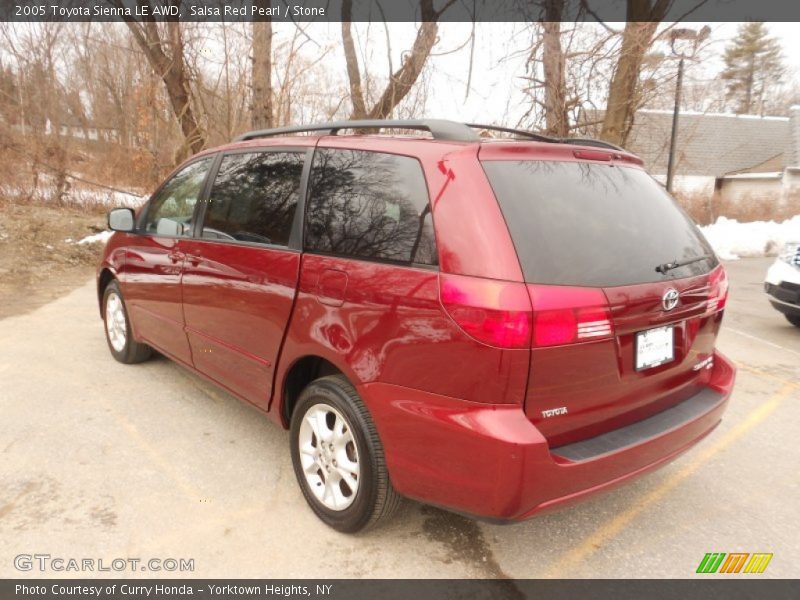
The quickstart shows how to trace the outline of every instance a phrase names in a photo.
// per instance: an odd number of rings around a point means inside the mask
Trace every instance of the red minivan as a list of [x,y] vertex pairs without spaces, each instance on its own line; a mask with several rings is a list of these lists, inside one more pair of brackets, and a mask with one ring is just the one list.
[[726,274],[703,235],[631,153],[600,141],[551,139],[528,132],[481,126],[482,136],[496,128],[512,139],[479,138],[476,127],[442,120],[343,122],[251,132],[226,146],[202,152],[178,167],[138,213],[120,208],[109,213],[111,236],[98,271],[98,295],[111,355],[123,363],[141,362],[156,350],[262,410],[290,432],[293,467],[307,503],[324,522],[341,531],[354,532],[388,517],[403,496],[496,522],[520,520],[614,486],[666,463],[710,433],[719,423],[734,384],[735,366],[714,348],[728,290]]

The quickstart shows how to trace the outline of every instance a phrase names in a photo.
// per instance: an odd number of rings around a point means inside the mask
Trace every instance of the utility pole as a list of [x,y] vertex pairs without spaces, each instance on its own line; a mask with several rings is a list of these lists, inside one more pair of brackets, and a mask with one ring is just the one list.
[[685,57],[681,57],[679,61],[675,95],[675,99],[668,160],[666,186],[668,192],[672,193],[675,162],[675,156],[677,144],[677,138],[683,79],[684,65]]
[[[668,159],[666,187],[667,191],[671,193],[673,189],[679,120],[685,60],[694,60],[699,44],[709,36],[710,28],[705,25],[699,32],[688,28],[681,28],[673,29],[670,33],[670,46],[673,55],[680,58],[678,68],[673,116]],[[680,50],[675,46],[678,40],[690,41],[691,45]]]

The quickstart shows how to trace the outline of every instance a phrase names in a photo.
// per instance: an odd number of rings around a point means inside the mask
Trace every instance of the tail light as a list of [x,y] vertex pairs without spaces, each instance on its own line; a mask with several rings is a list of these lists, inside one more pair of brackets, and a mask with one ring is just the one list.
[[533,308],[533,346],[538,347],[568,344],[612,338],[614,334],[608,301],[603,291],[597,288],[585,288],[558,286],[546,286],[528,285]]
[[607,299],[601,289],[554,286],[540,286],[448,274],[440,274],[440,296],[444,308],[461,329],[478,341],[500,348],[524,348],[560,345],[613,338],[614,333]]
[[728,279],[725,269],[721,265],[709,275],[710,290],[707,308],[707,313],[714,313],[723,310],[726,305],[728,294]]
[[450,316],[468,335],[481,342],[500,348],[529,348],[531,335],[531,304],[525,284],[449,274],[440,274],[440,296],[442,304]]

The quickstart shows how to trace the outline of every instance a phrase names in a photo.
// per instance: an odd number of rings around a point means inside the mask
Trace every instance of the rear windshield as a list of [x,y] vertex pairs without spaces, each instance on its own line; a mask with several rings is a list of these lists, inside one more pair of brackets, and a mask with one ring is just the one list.
[[[608,287],[666,280],[704,274],[718,264],[710,246],[697,228],[660,185],[641,169],[604,164],[526,160],[522,161],[484,161],[483,165],[512,235],[526,281],[532,283],[597,287]],[[712,258],[670,270],[665,275],[656,271],[658,265],[695,258],[709,253]]]

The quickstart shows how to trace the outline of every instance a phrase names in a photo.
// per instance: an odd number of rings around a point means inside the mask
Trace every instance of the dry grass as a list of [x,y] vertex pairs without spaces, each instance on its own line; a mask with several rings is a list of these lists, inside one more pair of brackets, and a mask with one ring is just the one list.
[[[121,158],[108,157],[98,148],[91,152],[86,148],[73,148],[59,164],[57,159],[65,157],[35,146],[36,139],[23,139],[0,130],[0,318],[29,311],[61,295],[91,279],[103,249],[102,243],[78,245],[77,240],[106,229],[106,213],[113,205],[124,204],[123,197],[110,196],[111,190],[82,182],[70,175],[127,190],[142,175],[132,166],[124,167]],[[62,165],[62,171],[48,167],[45,163]],[[126,176],[120,173],[127,168],[129,172]]]
[[742,222],[765,221],[775,221],[779,222],[790,218],[800,213],[800,194],[793,194],[785,197],[750,194],[743,195],[734,201],[728,200],[724,202],[718,194],[702,193],[690,193],[677,191],[674,195],[678,202],[698,225],[707,225],[714,222],[721,216]]
[[698,225],[707,225],[715,221],[717,216],[717,210],[715,206],[715,197],[709,193],[686,192],[676,191],[673,195],[679,204]]
[[113,190],[129,192],[140,197],[144,190],[153,188],[152,181],[158,174],[151,160],[139,152],[113,145],[62,138],[23,136],[12,130],[0,127],[0,202],[24,205],[54,206],[79,209],[98,214],[106,212],[110,207],[128,203],[131,199]]
[[103,248],[101,243],[77,245],[74,241],[105,229],[105,220],[102,215],[90,213],[83,208],[56,206],[35,203],[25,204],[14,203],[0,197],[0,318],[29,311],[67,292],[77,286],[91,279]]

